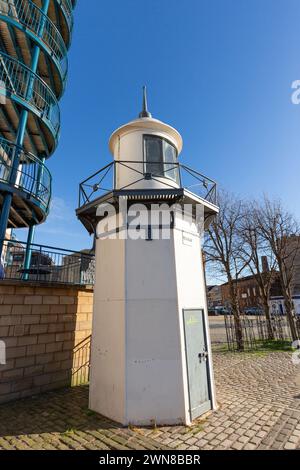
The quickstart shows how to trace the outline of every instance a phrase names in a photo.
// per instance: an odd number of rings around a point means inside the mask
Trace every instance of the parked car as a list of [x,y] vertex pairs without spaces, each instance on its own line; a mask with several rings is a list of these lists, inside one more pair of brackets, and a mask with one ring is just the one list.
[[214,316],[218,315],[218,314],[215,308],[213,307],[209,308],[208,309],[208,315],[210,316]]
[[257,307],[247,307],[249,308],[245,308],[244,311],[245,315],[261,315],[263,314],[263,310],[261,308]]
[[215,314],[220,315],[231,314],[231,309],[227,308],[224,306],[219,306],[215,307],[215,309],[217,313]]

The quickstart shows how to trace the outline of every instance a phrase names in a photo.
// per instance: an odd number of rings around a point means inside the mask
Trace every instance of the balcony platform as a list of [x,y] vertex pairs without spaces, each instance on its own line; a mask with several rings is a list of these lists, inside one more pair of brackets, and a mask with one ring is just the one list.
[[[8,228],[28,228],[29,226],[39,224],[45,221],[48,214],[48,210],[37,198],[32,195],[27,194],[20,190],[13,188],[13,197],[10,212],[8,224]],[[0,182],[0,213],[2,209],[4,191],[7,191],[7,186]]]
[[[51,174],[45,165],[36,157],[2,138],[0,138],[0,210],[2,209],[3,195],[7,192],[11,192],[13,195],[12,205],[9,218],[9,228],[13,228],[26,227],[44,222],[48,214],[51,197],[52,181]],[[11,184],[11,174],[13,166],[14,157],[18,151],[20,163],[17,170],[16,177],[16,181],[14,185]]]
[[113,190],[83,205],[76,210],[76,214],[78,218],[90,234],[95,233],[97,223],[102,219],[96,215],[98,206],[102,204],[113,204],[118,210],[120,199],[125,198],[127,201],[127,206],[129,207],[134,204],[141,203],[148,207],[152,204],[162,204],[164,203],[169,205],[178,204],[182,205],[189,204],[195,207],[197,203],[203,205],[204,211],[205,225],[218,211],[218,207],[213,203],[203,198],[192,193],[188,190],[184,188],[149,190]]

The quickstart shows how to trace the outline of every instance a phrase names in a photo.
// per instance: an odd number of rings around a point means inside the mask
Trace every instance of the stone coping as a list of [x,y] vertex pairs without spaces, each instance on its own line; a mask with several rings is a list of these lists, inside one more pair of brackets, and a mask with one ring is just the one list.
[[93,285],[82,285],[65,283],[61,283],[42,281],[28,281],[4,279],[0,281],[0,286],[4,286],[7,285],[11,286],[28,287],[36,287],[64,289],[73,289],[91,292],[95,291]]

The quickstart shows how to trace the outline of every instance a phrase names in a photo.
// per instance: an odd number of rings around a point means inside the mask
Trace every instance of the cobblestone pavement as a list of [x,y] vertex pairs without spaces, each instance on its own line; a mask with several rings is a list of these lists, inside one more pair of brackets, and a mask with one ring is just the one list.
[[11,450],[98,450],[161,449],[161,444],[148,437],[130,429],[120,427],[115,423],[90,411],[88,407],[88,386],[81,386],[47,393],[36,397],[0,406],[0,449]]
[[172,428],[168,427],[150,431],[144,431],[144,434],[169,447],[178,449],[243,449],[247,450],[258,449],[293,449],[300,448],[300,366],[292,365],[291,354],[287,353],[258,354],[214,353],[215,376],[219,409],[205,420],[200,420],[189,430],[183,427]]
[[199,420],[190,429],[183,426],[149,429],[124,428],[88,410],[88,387],[86,386],[52,392],[36,397],[0,406],[0,449],[93,449],[97,450],[118,449],[258,449],[293,449],[300,448],[300,366],[293,365],[289,353],[274,353],[265,355],[247,354],[215,353],[214,360],[219,409],[205,419]]

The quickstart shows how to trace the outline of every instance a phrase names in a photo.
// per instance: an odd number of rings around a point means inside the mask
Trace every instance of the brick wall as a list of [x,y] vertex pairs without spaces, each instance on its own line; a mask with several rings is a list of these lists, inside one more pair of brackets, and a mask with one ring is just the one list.
[[[70,286],[37,285],[29,282],[19,283],[4,281],[0,283],[0,340],[4,341],[6,348],[6,365],[0,365],[0,403],[29,396],[53,389],[70,385],[75,372],[82,367],[81,358],[83,358],[82,349],[87,357],[89,344],[88,338],[91,333],[93,290],[89,288],[82,288]],[[85,370],[80,370],[81,377],[86,377],[87,360]]]

